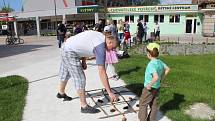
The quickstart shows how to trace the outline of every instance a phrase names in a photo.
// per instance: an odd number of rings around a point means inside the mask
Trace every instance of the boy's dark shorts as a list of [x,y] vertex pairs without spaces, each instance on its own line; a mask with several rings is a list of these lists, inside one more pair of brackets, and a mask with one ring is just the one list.
[[156,31],[155,36],[160,36],[160,31]]

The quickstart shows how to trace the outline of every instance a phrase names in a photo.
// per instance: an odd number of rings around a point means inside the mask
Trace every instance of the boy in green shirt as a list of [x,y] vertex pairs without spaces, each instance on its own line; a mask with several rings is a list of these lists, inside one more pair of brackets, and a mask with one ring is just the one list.
[[[157,100],[158,94],[160,87],[160,83],[170,71],[169,67],[162,61],[158,59],[159,51],[159,45],[156,43],[149,43],[146,48],[147,48],[147,56],[150,60],[146,68],[145,74],[144,89],[143,89],[141,97],[140,98],[138,119],[139,117],[140,121],[156,121],[157,109]],[[148,105],[150,106],[151,110],[149,114],[147,113],[147,109]]]

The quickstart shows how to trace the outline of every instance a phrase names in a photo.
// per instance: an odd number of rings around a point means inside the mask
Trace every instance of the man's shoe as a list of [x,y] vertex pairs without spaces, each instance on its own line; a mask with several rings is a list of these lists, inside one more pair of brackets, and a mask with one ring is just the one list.
[[64,93],[64,94],[57,93],[57,96],[55,97],[60,98],[64,98],[64,101],[71,101],[72,99],[72,98],[68,96]]
[[100,111],[100,110],[92,107],[88,105],[87,106],[83,108],[82,106],[81,108],[81,112],[84,113],[91,113],[89,114],[99,113]]

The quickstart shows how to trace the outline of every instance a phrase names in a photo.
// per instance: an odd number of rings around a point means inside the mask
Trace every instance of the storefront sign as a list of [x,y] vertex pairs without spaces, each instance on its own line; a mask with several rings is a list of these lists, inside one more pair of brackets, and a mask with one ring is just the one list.
[[7,30],[8,28],[8,26],[6,25],[2,25],[2,30]]
[[171,6],[158,6],[157,9],[159,11],[193,11],[198,10],[198,5],[173,5]]
[[169,5],[165,6],[146,6],[130,7],[118,7],[108,8],[108,12],[111,13],[122,13],[137,12],[164,12],[179,11],[197,11],[198,9],[198,5]]
[[[164,6],[145,6],[129,7],[115,7],[107,8],[107,12],[112,13],[123,13],[138,12],[136,13],[141,12],[163,12],[180,11],[197,11],[198,9],[198,5],[168,5]],[[88,6],[84,7],[78,7],[77,10],[78,13],[95,13],[100,12],[98,13],[104,12],[104,8],[97,6]]]
[[77,9],[77,13],[91,13],[104,12],[104,9],[100,7],[96,6],[91,6],[93,7],[78,7]]
[[214,9],[215,8],[215,4],[209,4],[205,7],[209,9]]
[[143,6],[141,7],[120,7],[112,8],[108,8],[108,12],[111,13],[122,13],[137,12],[144,12],[142,11],[149,12],[156,11],[156,6]]

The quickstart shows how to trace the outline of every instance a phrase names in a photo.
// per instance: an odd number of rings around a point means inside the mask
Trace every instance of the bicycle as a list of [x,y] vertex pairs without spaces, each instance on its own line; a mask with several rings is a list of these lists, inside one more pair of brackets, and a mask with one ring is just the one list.
[[6,41],[5,39],[6,45],[13,45],[16,44],[14,45],[20,44],[24,44],[24,39],[19,38],[21,37],[7,36]]

